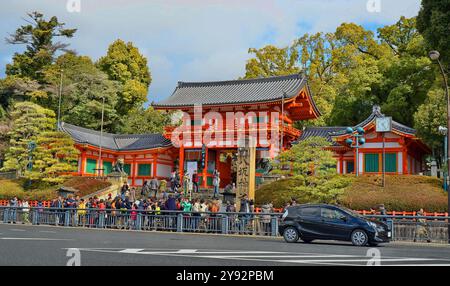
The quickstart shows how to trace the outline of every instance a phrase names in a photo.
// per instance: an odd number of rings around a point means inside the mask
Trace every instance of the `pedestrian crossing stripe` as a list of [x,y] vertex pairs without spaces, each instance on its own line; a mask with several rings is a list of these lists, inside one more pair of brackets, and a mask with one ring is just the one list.
[[281,265],[291,264],[306,265],[331,265],[354,266],[362,266],[378,262],[374,265],[393,266],[428,266],[426,265],[434,266],[438,265],[445,266],[450,266],[450,259],[421,258],[407,257],[395,257],[383,256],[375,261],[373,257],[361,255],[335,254],[290,252],[262,251],[221,250],[207,249],[146,249],[130,248],[126,249],[122,248],[80,248],[80,251],[125,254],[152,255],[165,256],[202,258],[222,260],[238,260],[252,262],[259,262],[278,263]]

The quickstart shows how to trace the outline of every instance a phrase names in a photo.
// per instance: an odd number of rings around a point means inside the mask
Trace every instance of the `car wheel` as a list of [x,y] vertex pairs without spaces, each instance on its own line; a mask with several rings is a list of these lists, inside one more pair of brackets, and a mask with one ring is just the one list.
[[293,227],[288,227],[284,230],[283,235],[283,236],[286,242],[290,243],[294,243],[298,241],[299,237],[298,231]]
[[363,230],[359,229],[357,229],[353,231],[351,235],[351,241],[353,245],[358,246],[365,246],[368,242],[368,237],[367,233]]

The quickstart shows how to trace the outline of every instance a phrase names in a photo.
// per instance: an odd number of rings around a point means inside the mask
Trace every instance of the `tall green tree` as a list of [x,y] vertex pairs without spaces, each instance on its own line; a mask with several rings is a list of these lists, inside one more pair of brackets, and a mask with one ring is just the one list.
[[427,42],[427,46],[429,50],[438,50],[441,54],[442,60],[445,65],[447,70],[450,69],[450,35],[449,31],[450,23],[450,0],[422,0],[422,5],[417,18],[417,27],[420,33],[423,35]]
[[281,174],[287,176],[291,176],[298,181],[298,186],[293,189],[300,191],[309,197],[310,202],[325,203],[336,203],[339,196],[350,183],[349,179],[338,175],[336,171],[336,159],[334,159],[332,151],[325,149],[331,144],[323,138],[319,137],[311,137],[302,141],[295,145],[290,149],[281,153],[272,163],[274,167],[272,172],[276,174]]
[[55,42],[55,38],[61,37],[64,38],[72,38],[77,29],[68,29],[64,27],[65,23],[60,22],[56,16],[54,16],[47,20],[42,13],[36,12],[28,13],[27,24],[20,26],[15,32],[5,39],[9,44],[21,44],[26,45],[26,50],[22,53],[15,53],[13,57],[13,63],[6,65],[6,75],[17,75],[21,77],[26,77],[40,81],[42,80],[43,76],[41,72],[43,68],[51,64],[54,58],[56,52],[67,50],[68,44],[59,42]]
[[46,90],[52,99],[48,104],[53,110],[57,110],[58,98],[60,83],[61,69],[63,72],[63,84],[61,106],[61,120],[79,126],[100,130],[101,122],[101,115],[103,103],[103,98],[105,99],[104,112],[104,129],[108,132],[116,132],[120,124],[118,109],[118,95],[120,91],[120,84],[108,79],[106,74],[98,69],[89,57],[83,56],[79,56],[73,53],[65,53],[57,58],[54,64],[47,68],[44,73],[47,84]]
[[384,112],[392,116],[398,121],[412,127],[414,123],[413,115],[421,104],[423,104],[432,85],[435,79],[436,74],[428,57],[425,45],[425,41],[416,28],[416,19],[401,17],[399,21],[393,25],[388,26],[378,29],[378,35],[382,42],[388,44],[394,54],[389,61],[381,61],[379,65],[381,71],[383,75],[383,80],[376,91],[377,99]]
[[147,65],[147,60],[131,42],[126,43],[119,39],[114,42],[109,46],[107,54],[99,59],[97,64],[100,69],[107,74],[109,79],[121,83],[121,90],[119,94],[117,108],[120,114],[123,115],[128,114],[129,111],[142,105],[147,99],[148,88],[151,82],[151,77],[149,69]]
[[[401,17],[397,23],[379,28],[377,38],[373,32],[353,23],[344,23],[339,26],[334,33],[317,33],[312,35],[306,34],[294,41],[291,46],[285,48],[265,47],[259,51],[267,50],[272,52],[260,53],[248,61],[246,67],[246,77],[256,77],[292,73],[300,70],[307,75],[315,101],[322,113],[322,117],[315,121],[295,123],[299,129],[304,125],[354,125],[365,119],[370,113],[374,104],[381,105],[383,112],[393,116],[395,120],[412,127],[414,123],[413,115],[419,106],[424,102],[436,76],[435,70],[428,59],[424,40],[417,30],[415,18],[409,18]],[[274,64],[278,62],[286,64]]]
[[414,125],[419,135],[432,149],[436,158],[440,158],[443,153],[443,146],[444,136],[438,132],[439,126],[446,126],[447,120],[447,103],[444,92],[441,87],[436,86],[430,90],[424,103],[418,107],[418,109],[414,114]]
[[120,133],[129,134],[135,134],[158,133],[164,133],[164,127],[171,124],[171,114],[163,111],[155,110],[151,107],[145,109],[141,107],[131,112],[127,117],[126,115],[123,119],[122,124],[119,130]]
[[248,79],[252,78],[276,76],[293,74],[294,73],[298,73],[300,69],[297,65],[298,55],[297,51],[287,47],[283,48],[278,48],[272,45],[268,45],[260,49],[251,48],[247,51],[251,54],[254,54],[255,58],[248,59],[246,66],[246,73],[244,78]]

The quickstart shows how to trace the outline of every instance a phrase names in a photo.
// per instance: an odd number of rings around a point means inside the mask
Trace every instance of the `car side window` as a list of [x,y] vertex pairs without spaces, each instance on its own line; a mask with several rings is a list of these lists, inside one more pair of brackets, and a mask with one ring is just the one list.
[[306,208],[301,208],[298,212],[299,215],[302,216],[320,216],[320,209],[316,207],[304,207]]
[[344,213],[338,210],[326,208],[321,208],[321,214],[322,218],[330,219],[337,220],[335,219],[340,219],[345,216],[346,216]]

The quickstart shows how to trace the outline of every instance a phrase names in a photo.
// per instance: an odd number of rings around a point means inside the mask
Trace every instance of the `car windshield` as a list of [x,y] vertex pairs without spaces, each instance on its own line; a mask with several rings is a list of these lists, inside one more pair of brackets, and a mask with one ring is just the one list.
[[346,212],[346,213],[356,217],[363,218],[365,218],[362,215],[353,210],[343,207],[339,207],[342,211]]

